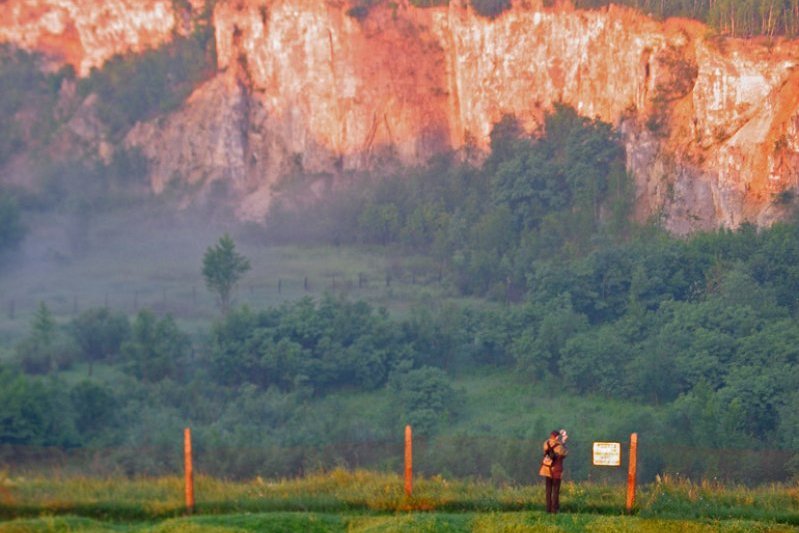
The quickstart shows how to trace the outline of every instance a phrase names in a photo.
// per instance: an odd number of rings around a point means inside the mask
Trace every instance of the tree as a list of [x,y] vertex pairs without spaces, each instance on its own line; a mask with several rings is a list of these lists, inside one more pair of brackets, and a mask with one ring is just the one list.
[[399,370],[391,375],[390,382],[390,388],[393,392],[404,422],[412,425],[415,431],[423,435],[432,435],[440,425],[455,418],[457,414],[456,406],[459,400],[459,394],[452,386],[449,378],[443,370],[425,366],[420,368],[405,371]]
[[145,310],[140,312],[134,320],[132,326],[131,339],[123,343],[121,349],[122,354],[127,363],[128,371],[143,381],[156,382],[166,378],[176,378],[191,349],[191,342],[188,336],[178,328],[173,318],[169,315],[159,320],[152,312]]
[[69,446],[77,444],[79,440],[74,424],[74,412],[63,383],[54,380],[48,381],[16,374],[0,366],[0,444],[35,446]]
[[227,233],[221,237],[216,245],[208,248],[204,256],[202,273],[205,279],[208,288],[217,295],[222,313],[227,314],[230,308],[231,293],[242,276],[251,269],[249,260],[235,251],[235,243]]
[[17,345],[16,349],[18,357],[23,368],[29,373],[45,373],[54,371],[56,365],[54,345],[56,334],[56,322],[50,310],[44,302],[40,303],[32,318],[30,334]]
[[26,231],[21,221],[20,212],[19,208],[13,197],[0,193],[0,251],[3,251],[15,248],[23,238]]
[[117,409],[119,403],[112,390],[106,386],[96,384],[89,381],[82,381],[74,386],[69,394],[74,413],[74,424],[83,442],[98,441],[108,429],[120,427]]
[[118,353],[121,345],[128,337],[130,333],[130,327],[127,317],[121,313],[115,313],[106,308],[98,308],[85,311],[71,323],[71,333],[82,352],[82,356],[89,362],[88,375],[92,375],[94,362]]

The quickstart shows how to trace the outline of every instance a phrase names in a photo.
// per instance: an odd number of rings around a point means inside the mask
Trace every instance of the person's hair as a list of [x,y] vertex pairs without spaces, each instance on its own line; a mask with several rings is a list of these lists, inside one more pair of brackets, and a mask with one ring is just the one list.
[[551,436],[558,436],[560,434],[559,431],[555,430],[554,429],[551,433]]

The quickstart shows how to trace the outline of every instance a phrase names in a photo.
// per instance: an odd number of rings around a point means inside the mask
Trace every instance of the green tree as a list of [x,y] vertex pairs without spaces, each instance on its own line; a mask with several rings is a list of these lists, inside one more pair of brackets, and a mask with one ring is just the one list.
[[403,372],[400,370],[391,375],[390,384],[400,408],[402,415],[402,421],[413,426],[415,432],[424,435],[433,434],[441,424],[453,419],[456,415],[457,393],[453,388],[449,378],[445,372],[440,369],[431,367],[424,367]]
[[55,348],[56,328],[56,322],[50,310],[44,302],[40,302],[31,322],[31,330],[28,336],[17,345],[16,351],[23,368],[28,372],[35,373],[45,373],[54,371],[56,366]]
[[242,276],[252,268],[247,258],[236,252],[234,240],[226,233],[221,237],[216,245],[209,247],[204,255],[202,273],[205,279],[207,287],[216,295],[223,314],[227,314],[230,309],[231,297],[233,290]]
[[169,316],[159,320],[152,312],[145,310],[139,313],[133,322],[131,339],[122,345],[122,354],[127,364],[128,371],[143,381],[156,382],[166,378],[176,378],[189,353],[191,346],[188,336],[179,330],[173,318]]
[[14,198],[5,194],[0,194],[0,252],[15,248],[20,243],[24,236],[26,231],[21,221],[20,210]]
[[109,388],[87,381],[82,381],[74,386],[70,393],[70,397],[75,415],[75,426],[81,436],[81,440],[85,442],[97,441],[110,429],[119,427],[117,412],[118,402],[113,393]]
[[69,398],[65,393],[63,384],[55,381],[45,381],[40,378],[29,378],[0,368],[0,444],[47,446],[68,446],[77,444],[78,439],[74,424],[74,413]]
[[88,376],[92,375],[94,362],[98,361],[118,353],[122,343],[127,339],[130,333],[130,326],[127,317],[123,314],[113,312],[106,308],[89,309],[84,312],[72,322],[70,330],[73,337],[81,350],[83,358],[89,363]]

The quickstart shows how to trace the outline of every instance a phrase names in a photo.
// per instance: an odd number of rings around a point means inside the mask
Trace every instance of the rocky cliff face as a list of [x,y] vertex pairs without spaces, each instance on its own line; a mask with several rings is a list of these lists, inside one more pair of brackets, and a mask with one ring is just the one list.
[[98,67],[115,54],[141,51],[148,48],[157,46],[169,39],[178,22],[170,0],[6,0],[0,3],[0,42],[11,42],[23,48],[40,51],[59,61],[72,64],[81,75],[87,75],[92,67]]
[[[402,1],[371,9],[365,17],[352,17],[347,2],[328,0],[218,0],[213,11],[219,75],[196,91],[179,112],[135,127],[124,142],[141,147],[153,162],[152,185],[157,191],[176,176],[198,183],[224,179],[242,197],[241,214],[256,217],[268,207],[276,180],[295,171],[334,174],[347,169],[374,168],[389,160],[419,164],[438,151],[470,145],[486,148],[492,125],[505,114],[514,114],[532,131],[555,102],[564,102],[584,114],[617,124],[628,147],[628,166],[637,181],[637,217],[658,216],[675,233],[751,221],[766,225],[783,214],[776,195],[799,186],[799,42],[765,43],[713,37],[702,24],[677,19],[661,23],[623,8],[578,12],[564,5],[545,9],[540,2],[522,2],[493,21],[479,16],[456,0],[446,7],[417,9]],[[176,12],[172,1],[8,0],[0,4],[0,39],[58,55],[84,72],[116,53],[159,45],[204,5],[198,0]]]

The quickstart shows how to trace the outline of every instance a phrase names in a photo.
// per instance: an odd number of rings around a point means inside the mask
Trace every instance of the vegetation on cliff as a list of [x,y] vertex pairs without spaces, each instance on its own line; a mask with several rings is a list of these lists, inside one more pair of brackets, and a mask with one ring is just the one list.
[[94,69],[88,78],[81,80],[80,89],[82,94],[96,93],[99,97],[98,113],[103,122],[109,129],[112,138],[117,139],[126,132],[138,121],[143,121],[176,109],[202,81],[209,78],[215,71],[216,63],[213,29],[210,25],[198,28],[192,36],[175,38],[168,44],[157,49],[134,55],[119,55],[112,58],[100,69]]
[[[576,8],[589,9],[604,7],[613,4],[629,6],[657,18],[679,17],[696,19],[705,23],[724,34],[742,37],[786,35],[791,37],[799,34],[799,3],[795,0],[784,1],[772,0],[682,0],[665,2],[661,0],[574,0],[570,1]],[[476,12],[485,17],[494,18],[511,8],[511,0],[469,0]],[[357,18],[364,18],[373,6],[386,2],[386,0],[359,0],[348,14]],[[420,7],[431,7],[449,4],[447,0],[411,0],[411,4]],[[555,0],[544,0],[544,6],[550,7],[556,4]]]
[[799,34],[799,3],[794,0],[787,1],[767,0],[685,0],[665,2],[658,0],[573,0],[573,4],[579,8],[593,8],[606,6],[612,3],[630,6],[659,18],[676,17],[692,18],[702,21],[724,34],[743,37],[784,35],[793,37]]

